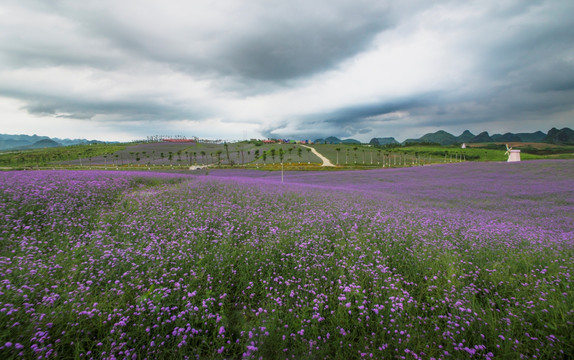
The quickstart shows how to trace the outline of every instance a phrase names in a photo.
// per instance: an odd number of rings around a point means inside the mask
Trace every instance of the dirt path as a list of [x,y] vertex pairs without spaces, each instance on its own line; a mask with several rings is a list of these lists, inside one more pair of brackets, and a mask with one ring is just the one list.
[[315,149],[309,146],[303,145],[300,146],[310,149],[311,149],[311,151],[323,161],[322,166],[336,166],[332,164],[329,159],[328,159],[321,154]]

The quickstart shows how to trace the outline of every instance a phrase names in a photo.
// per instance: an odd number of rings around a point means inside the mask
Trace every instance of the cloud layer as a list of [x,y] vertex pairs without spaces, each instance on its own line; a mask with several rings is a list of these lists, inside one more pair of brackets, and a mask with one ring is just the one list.
[[5,132],[90,137],[86,131],[108,140],[136,139],[157,133],[236,139],[261,136],[308,138],[333,135],[367,140],[372,137],[393,136],[403,139],[442,129],[454,132],[489,130],[493,132],[547,130],[551,127],[572,126],[574,111],[574,44],[574,4],[570,1],[511,1],[429,2],[339,1],[179,1],[125,0],[73,1],[7,0],[0,4],[0,114]]

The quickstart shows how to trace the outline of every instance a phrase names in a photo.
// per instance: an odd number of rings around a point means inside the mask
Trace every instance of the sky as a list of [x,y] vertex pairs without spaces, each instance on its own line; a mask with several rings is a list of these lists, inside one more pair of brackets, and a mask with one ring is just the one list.
[[179,135],[211,139],[239,140],[255,138],[313,139],[330,136],[368,141],[374,137],[414,138],[442,129],[458,135],[467,129],[474,133],[532,132],[574,126],[574,0],[531,1],[483,0],[474,1],[296,0],[202,0],[1,0],[0,5],[0,133],[120,141],[139,140],[151,135]]

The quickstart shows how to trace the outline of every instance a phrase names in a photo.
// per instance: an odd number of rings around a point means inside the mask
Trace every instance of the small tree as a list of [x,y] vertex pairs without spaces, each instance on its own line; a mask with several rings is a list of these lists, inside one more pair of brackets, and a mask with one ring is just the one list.
[[218,165],[221,165],[221,156],[223,152],[222,150],[218,150],[216,153]]
[[231,162],[229,154],[228,144],[225,141],[224,146],[224,148],[226,153],[226,157],[229,165],[230,161]]
[[205,163],[206,152],[204,151],[200,151],[200,153],[202,157],[202,163],[205,164],[206,162]]

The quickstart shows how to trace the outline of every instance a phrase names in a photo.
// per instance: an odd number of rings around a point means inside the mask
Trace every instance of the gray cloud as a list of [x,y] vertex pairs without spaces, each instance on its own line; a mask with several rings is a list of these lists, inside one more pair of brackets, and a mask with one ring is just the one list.
[[[136,121],[150,122],[156,129],[164,121],[214,121],[251,124],[262,135],[272,137],[354,137],[387,136],[389,130],[406,135],[430,128],[490,130],[486,126],[526,131],[571,125],[574,108],[574,3],[568,0],[451,2],[408,1],[401,4],[368,0],[304,1],[256,1],[240,4],[223,0],[217,4],[181,1],[67,1],[7,0],[0,7],[0,96],[22,102],[21,108],[31,116],[49,116],[58,119],[125,124]],[[373,78],[352,75],[360,72],[362,65]],[[323,81],[334,85],[329,88],[319,86]],[[58,75],[44,76],[56,69]]]
[[139,98],[132,100],[119,98],[111,100],[100,98],[80,98],[63,94],[53,94],[19,91],[0,91],[0,95],[23,100],[25,104],[22,109],[33,115],[45,116],[45,115],[68,119],[87,120],[93,119],[97,115],[114,117],[114,122],[144,121],[183,120],[195,117],[200,118],[209,113],[199,105],[195,108],[174,103],[162,103],[153,98]]
[[[329,136],[348,137],[356,135],[364,135],[385,127],[388,124],[397,121],[398,117],[397,112],[423,112],[423,109],[426,105],[433,104],[436,96],[428,94],[391,102],[381,102],[357,105],[337,109],[332,112],[327,114],[321,113],[317,114],[307,115],[297,119],[290,119],[290,123],[297,125],[290,127],[285,123],[265,129],[264,134],[267,137],[297,137],[301,136],[312,139]],[[297,128],[295,132],[288,132],[289,129]]]
[[236,43],[227,49],[223,49],[220,59],[227,59],[231,61],[218,64],[224,72],[236,73],[243,77],[260,80],[281,81],[306,76],[329,69],[336,65],[341,61],[358,53],[365,49],[376,34],[383,30],[388,24],[384,17],[376,13],[364,18],[357,26],[345,26],[345,14],[341,14],[341,18],[334,19],[327,23],[310,23],[296,24],[270,29],[270,33],[263,33],[251,38],[237,39]]
[[[30,64],[85,64],[97,67],[121,66],[122,55],[131,61],[148,60],[169,64],[177,69],[195,74],[234,76],[241,78],[268,81],[277,81],[295,79],[329,69],[340,62],[366,49],[376,34],[394,25],[389,7],[378,2],[338,0],[309,2],[305,1],[279,2],[271,4],[265,1],[255,1],[227,17],[219,18],[221,24],[206,24],[205,28],[198,29],[192,25],[196,21],[202,21],[202,12],[210,12],[209,7],[195,7],[177,1],[172,5],[179,7],[181,12],[190,16],[185,20],[173,20],[165,17],[172,11],[153,13],[135,8],[131,12],[122,11],[114,13],[117,8],[111,3],[109,9],[103,6],[79,6],[64,2],[57,2],[47,5],[31,1],[27,2],[61,20],[66,25],[57,27],[42,36],[50,37],[48,46],[35,41],[37,34],[33,29],[22,37],[25,42],[24,46],[7,49],[15,61],[26,61]],[[79,39],[90,40],[90,44],[81,44]],[[76,32],[77,36],[69,34],[70,30]],[[109,52],[101,56],[106,47]],[[142,7],[151,2],[143,2]],[[92,53],[93,46],[97,52]]]
[[[574,88],[554,89],[540,93],[538,89],[532,92],[527,88],[511,88],[504,87],[471,97],[457,97],[444,93],[420,94],[394,102],[380,102],[341,108],[327,114],[316,114],[290,120],[291,127],[287,123],[266,129],[264,133],[266,137],[301,137],[313,139],[332,135],[344,138],[349,137],[358,137],[365,141],[372,137],[395,135],[399,129],[402,133],[408,127],[415,129],[419,127],[451,130],[455,132],[470,128],[474,131],[487,130],[493,132],[511,130],[516,132],[541,130],[546,131],[555,126],[571,126],[572,118],[565,118],[559,115],[572,109]],[[553,88],[561,82],[552,82]],[[390,129],[396,133],[389,134]]]
[[[457,53],[474,60],[477,73],[472,76],[480,81],[464,84],[464,88],[438,88],[430,92],[414,92],[400,101],[381,99],[381,101],[336,109],[332,112],[312,115],[313,121],[308,123],[309,116],[298,119],[298,130],[308,129],[310,134],[319,134],[315,129],[331,129],[333,135],[340,136],[363,135],[362,127],[373,128],[372,134],[385,133],[389,129],[412,127],[427,127],[461,129],[468,127],[486,130],[492,126],[519,131],[547,130],[553,126],[571,126],[573,119],[563,115],[574,110],[574,52],[572,46],[574,39],[574,22],[570,14],[574,13],[574,3],[566,1],[558,2],[539,1],[535,3],[516,3],[508,6],[503,2],[498,10],[476,20],[467,22],[468,27],[457,26],[453,29],[447,23],[437,25],[446,35],[455,30],[461,32]],[[397,127],[396,118],[380,116],[402,110],[408,114]],[[281,127],[267,129],[268,136],[282,131]]]

